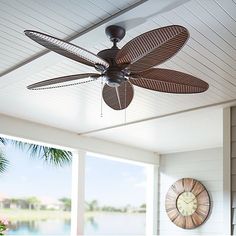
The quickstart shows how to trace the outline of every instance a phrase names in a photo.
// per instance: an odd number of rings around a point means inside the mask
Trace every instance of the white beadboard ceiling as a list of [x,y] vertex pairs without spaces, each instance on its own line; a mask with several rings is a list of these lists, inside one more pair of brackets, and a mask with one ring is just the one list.
[[1,15],[0,18],[1,40],[1,53],[0,57],[1,61],[0,69],[0,73],[3,73],[12,67],[28,59],[38,53],[45,49],[42,46],[30,40],[26,40],[25,36],[22,32],[26,29],[32,29],[37,31],[41,31],[59,38],[67,39],[80,32],[92,26],[96,23],[106,18],[139,1],[137,0],[122,0],[117,3],[115,1],[103,0],[99,1],[83,0],[71,0],[67,1],[47,0],[12,0],[10,1],[4,0],[0,2]]
[[[130,0],[121,0],[117,1],[107,0],[94,1],[90,0],[13,0],[9,1],[3,0],[0,4],[0,61],[0,101],[0,113],[1,113],[79,133],[84,133],[139,120],[209,105],[231,101],[236,98],[236,0],[165,0],[150,0],[146,1]],[[176,24],[185,26],[190,31],[190,39],[180,52],[159,67],[172,69],[191,74],[209,83],[210,87],[208,91],[202,94],[188,95],[177,95],[161,93],[135,87],[135,94],[131,105],[124,111],[114,111],[101,102],[101,84],[97,82],[59,89],[42,91],[29,91],[25,87],[32,83],[59,76],[93,71],[89,68],[52,52],[42,55],[45,49],[25,36],[22,32],[26,29],[41,31],[63,39],[69,39],[73,38],[72,42],[95,53],[111,45],[104,32],[106,25],[117,24],[124,26],[127,30],[126,38],[119,44],[120,47],[136,36],[149,30],[167,25]],[[93,131],[89,136],[99,136],[99,138],[110,139],[107,135]],[[132,129],[127,126],[121,134],[125,137]],[[112,135],[116,136],[116,129],[112,129]],[[151,132],[159,132],[155,129],[147,129]],[[133,3],[138,5],[132,9]],[[113,140],[119,142],[118,138]],[[105,19],[114,16],[109,20]],[[101,106],[103,115],[101,116]],[[121,11],[128,8],[129,10]]]
[[88,136],[94,137],[115,142],[132,146],[139,148],[139,147],[162,154],[168,153],[189,151],[219,147],[223,146],[223,117],[222,110],[217,107],[208,108],[174,115],[163,118],[151,120],[145,122],[135,123],[128,126],[119,127],[105,130],[90,134]]

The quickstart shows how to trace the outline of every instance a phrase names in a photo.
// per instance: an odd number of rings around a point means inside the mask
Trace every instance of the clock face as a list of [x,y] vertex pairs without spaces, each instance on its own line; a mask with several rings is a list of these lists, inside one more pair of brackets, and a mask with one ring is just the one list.
[[182,195],[181,193],[177,199],[177,208],[182,215],[185,216],[189,216],[191,215],[196,211],[197,207],[197,199],[193,193],[191,192],[183,192]]
[[194,179],[190,178],[184,178],[175,182],[170,188],[167,193],[166,197],[165,206],[167,214],[170,219],[173,223],[179,227],[186,229],[192,229],[197,227],[201,225],[207,218],[209,214],[210,210],[210,200],[209,195],[205,187],[198,181]]

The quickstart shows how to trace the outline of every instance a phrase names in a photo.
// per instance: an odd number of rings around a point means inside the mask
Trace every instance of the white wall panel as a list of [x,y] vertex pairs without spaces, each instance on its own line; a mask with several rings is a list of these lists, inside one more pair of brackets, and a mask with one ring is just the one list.
[[231,110],[231,199],[232,197],[231,204],[231,221],[232,231],[233,235],[236,235],[236,193],[236,125],[236,107],[232,107]]
[[[223,172],[222,166],[223,162],[223,153],[222,148],[216,148],[212,149],[208,149],[196,151],[171,154],[161,155],[160,168],[160,193],[159,191],[160,199],[159,224],[160,226],[159,231],[160,235],[207,235],[222,234],[224,233],[223,226]],[[165,211],[165,196],[170,186],[177,180],[186,177],[194,178],[202,182],[208,191],[211,199],[212,208],[211,213],[206,222],[198,228],[191,230],[185,230],[178,227],[173,224],[168,217]]]

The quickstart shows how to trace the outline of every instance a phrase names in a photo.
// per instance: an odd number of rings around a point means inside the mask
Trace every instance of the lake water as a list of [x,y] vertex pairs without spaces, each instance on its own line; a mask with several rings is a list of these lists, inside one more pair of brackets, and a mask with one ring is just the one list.
[[20,221],[12,222],[12,223],[9,230],[8,230],[6,234],[9,235],[69,235],[70,233],[70,220],[39,220],[37,221]]
[[[88,235],[145,235],[145,214],[110,214],[100,213],[102,214],[97,214],[93,217],[87,217],[85,225],[85,234]],[[70,220],[42,220],[40,221],[22,221],[12,222],[12,229],[8,230],[7,235],[70,235]]]
[[88,219],[85,224],[85,234],[88,235],[140,235],[144,235],[145,233],[145,214],[98,214],[94,217],[88,218]]

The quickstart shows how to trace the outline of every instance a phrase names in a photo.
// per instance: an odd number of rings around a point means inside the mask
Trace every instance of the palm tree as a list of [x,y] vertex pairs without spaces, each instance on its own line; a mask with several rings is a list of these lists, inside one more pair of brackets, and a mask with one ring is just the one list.
[[6,142],[6,140],[4,138],[0,137],[0,143],[5,144]]
[[[5,139],[0,137],[0,143],[4,145],[11,143],[16,147],[26,151],[29,152],[32,157],[36,157],[41,159],[47,163],[51,164],[58,167],[62,167],[63,166],[71,163],[72,159],[72,153],[69,151],[62,150],[54,148],[42,146],[34,144],[31,144],[19,141]],[[2,151],[0,149],[0,173],[3,173],[6,169],[9,163],[7,159],[5,157]]]
[[89,204],[88,202],[89,210],[90,211],[94,211],[98,210],[98,201],[96,200],[92,200]]
[[[5,157],[5,156],[2,150],[0,148],[0,173],[1,173],[5,172],[8,166],[9,162]],[[0,143],[5,144],[5,140],[4,139],[0,137]]]
[[29,207],[30,210],[34,210],[39,208],[40,200],[39,200],[35,197],[28,197],[30,198],[26,199],[27,203],[28,203]]
[[62,210],[66,211],[70,211],[71,209],[71,199],[67,198],[64,197],[64,198],[59,199],[59,201],[63,203],[64,207],[64,209]]

